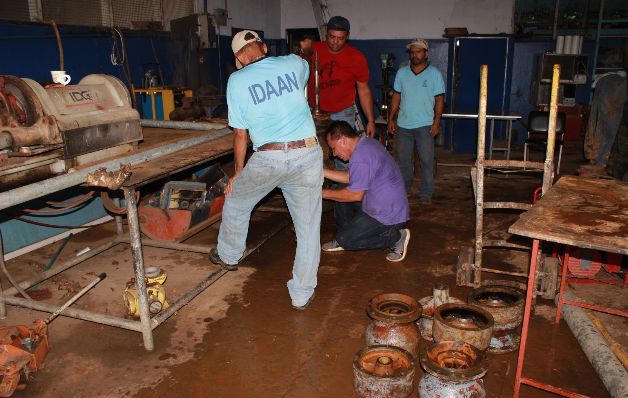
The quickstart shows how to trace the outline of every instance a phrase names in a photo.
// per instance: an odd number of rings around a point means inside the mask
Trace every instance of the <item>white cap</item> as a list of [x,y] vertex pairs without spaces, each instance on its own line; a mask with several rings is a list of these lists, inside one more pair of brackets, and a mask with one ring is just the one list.
[[[238,53],[243,48],[247,45],[253,42],[262,42],[259,36],[255,31],[249,30],[244,30],[234,34],[231,45],[234,55]],[[242,69],[242,65],[238,60],[236,56],[236,66],[238,69]]]
[[422,49],[428,50],[428,43],[426,40],[419,38],[414,38],[413,41],[406,46],[407,49],[411,49],[411,47],[416,47]]

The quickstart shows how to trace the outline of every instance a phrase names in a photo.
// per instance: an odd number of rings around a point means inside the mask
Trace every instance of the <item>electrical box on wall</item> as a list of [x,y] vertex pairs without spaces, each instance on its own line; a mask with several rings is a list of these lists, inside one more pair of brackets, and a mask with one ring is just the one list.
[[205,14],[198,14],[198,25],[199,27],[198,32],[200,43],[200,48],[206,49],[209,48],[216,48],[217,42],[216,34],[216,30],[209,14],[203,13]]
[[216,25],[219,26],[226,26],[227,24],[228,17],[228,13],[226,9],[215,8],[214,13],[214,20]]
[[190,49],[194,50],[198,48],[202,49],[215,48],[217,47],[217,41],[216,30],[211,15],[206,13],[205,13],[191,15],[171,21],[171,31],[176,39],[189,40],[194,39],[198,44],[190,45]]

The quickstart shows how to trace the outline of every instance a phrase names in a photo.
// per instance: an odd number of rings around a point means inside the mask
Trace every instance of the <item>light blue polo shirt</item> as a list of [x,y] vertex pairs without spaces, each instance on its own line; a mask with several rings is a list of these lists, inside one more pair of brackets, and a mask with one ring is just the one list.
[[307,62],[296,55],[292,54],[287,56],[275,57],[267,57],[246,66],[230,75],[227,87],[227,97],[229,125],[234,128],[249,130],[249,135],[255,149],[269,142],[284,142],[300,140],[307,137],[316,136],[315,127],[305,95],[305,89],[309,75],[309,67]]
[[393,89],[401,95],[401,100],[399,114],[397,120],[398,126],[408,129],[422,127],[432,125],[434,118],[434,113],[435,97],[445,93],[445,89],[442,75],[438,69],[430,65],[420,73],[416,74],[412,71],[410,65],[399,69],[396,75]]

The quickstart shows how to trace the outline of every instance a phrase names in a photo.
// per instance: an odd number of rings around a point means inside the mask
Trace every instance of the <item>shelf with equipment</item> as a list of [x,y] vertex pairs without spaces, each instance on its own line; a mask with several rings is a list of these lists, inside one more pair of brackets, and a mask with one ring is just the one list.
[[599,14],[598,19],[593,66],[593,75],[603,73],[628,69],[628,5],[624,4],[624,9],[619,11],[613,9],[605,8],[605,0],[600,0]]

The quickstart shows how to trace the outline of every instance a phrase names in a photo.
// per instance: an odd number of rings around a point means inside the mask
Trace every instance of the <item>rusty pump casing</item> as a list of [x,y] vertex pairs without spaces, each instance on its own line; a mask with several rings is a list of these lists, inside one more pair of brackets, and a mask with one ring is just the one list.
[[135,143],[143,139],[139,114],[131,105],[131,98],[125,85],[117,78],[102,74],[93,74],[85,77],[76,85],[55,85],[44,87],[30,79],[4,75],[0,77],[0,184],[8,188],[19,186],[62,173],[73,167],[130,151]]
[[[146,270],[146,289],[148,298],[149,312],[153,316],[169,307],[166,297],[166,293],[163,285],[167,278],[166,272],[156,267],[148,267]],[[140,312],[139,297],[134,277],[127,282],[126,287],[123,293],[123,297],[129,317],[139,318]]]

